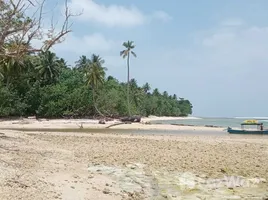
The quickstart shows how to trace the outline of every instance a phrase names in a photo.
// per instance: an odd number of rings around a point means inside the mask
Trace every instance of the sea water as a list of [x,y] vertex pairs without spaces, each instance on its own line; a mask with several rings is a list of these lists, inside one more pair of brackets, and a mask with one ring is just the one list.
[[165,124],[181,124],[185,125],[204,126],[216,126],[225,128],[229,127],[236,128],[240,128],[243,121],[249,119],[249,120],[254,119],[258,121],[259,123],[263,123],[265,129],[268,129],[268,118],[255,118],[257,117],[247,118],[242,117],[240,118],[197,118],[193,119],[191,118],[189,119],[185,118],[174,120],[156,120],[151,122],[154,124],[158,123]]

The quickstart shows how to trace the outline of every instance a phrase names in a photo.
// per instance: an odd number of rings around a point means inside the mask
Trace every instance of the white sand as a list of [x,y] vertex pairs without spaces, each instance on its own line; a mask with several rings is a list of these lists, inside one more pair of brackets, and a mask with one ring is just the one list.
[[[79,119],[55,119],[51,120],[43,119],[38,120],[32,119],[23,119],[19,120],[10,120],[0,121],[0,129],[73,129],[86,128],[88,129],[105,128],[113,124],[121,123],[117,120],[115,120],[106,122],[106,124],[98,124],[99,120]],[[111,128],[116,129],[128,129],[151,130],[185,130],[202,131],[211,130],[218,131],[222,131],[225,129],[221,128],[202,127],[194,126],[180,126],[165,124],[145,124],[154,120],[163,120],[188,119],[190,118],[166,117],[150,117],[148,118],[142,118],[142,123],[123,124],[111,127]],[[191,117],[190,119],[196,119]]]
[[142,118],[143,123],[144,122],[157,121],[155,120],[159,121],[158,120],[162,121],[167,120],[177,120],[192,119],[201,119],[197,117],[190,117],[192,116],[186,117],[174,117],[160,116],[162,117],[154,116],[150,116],[148,117]]

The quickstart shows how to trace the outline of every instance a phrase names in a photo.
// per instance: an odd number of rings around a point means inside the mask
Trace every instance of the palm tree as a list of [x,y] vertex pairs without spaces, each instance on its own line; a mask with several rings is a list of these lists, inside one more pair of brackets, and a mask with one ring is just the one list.
[[7,84],[8,86],[11,81],[13,77],[14,78],[18,76],[22,70],[24,66],[24,61],[15,59],[11,57],[6,57],[4,58],[0,58],[0,78],[5,82],[6,86]]
[[62,66],[63,68],[63,64],[61,60],[56,57],[56,54],[49,51],[45,51],[47,52],[41,52],[39,56],[40,58],[38,63],[35,69],[38,71],[38,74],[41,79],[48,83],[51,83],[57,79],[59,75],[59,71]]
[[128,42],[124,42],[123,45],[125,48],[125,50],[122,50],[120,53],[120,57],[121,55],[124,59],[127,58],[127,82],[128,80],[127,89],[127,96],[128,108],[128,112],[130,116],[130,101],[129,99],[130,93],[129,89],[130,90],[129,84],[130,80],[129,64],[130,58],[130,54],[131,54],[135,57],[137,57],[136,53],[132,51],[135,47],[134,42],[132,41],[126,41]]
[[167,91],[164,91],[163,93],[163,97],[165,98],[169,98],[167,97],[169,96]]
[[88,59],[85,65],[84,65],[86,73],[85,74],[86,81],[87,85],[91,87],[92,91],[92,98],[95,110],[101,115],[103,116],[103,115],[98,109],[96,105],[95,98],[95,93],[99,86],[103,84],[105,80],[105,71],[107,70],[106,68],[101,65],[103,65],[105,61],[98,55],[92,54],[91,58],[89,61]]
[[152,94],[155,96],[160,96],[160,92],[159,92],[158,88],[156,88],[154,89]]
[[89,61],[89,60],[85,55],[81,55],[83,56],[80,56],[79,60],[75,62],[76,65],[75,66],[79,71],[84,72],[86,68]]
[[151,88],[148,82],[147,82],[142,86],[144,87],[142,87],[145,93],[148,94],[148,92],[149,92]]
[[0,56],[0,79],[2,79],[6,85],[9,85],[13,80],[18,78],[22,71],[23,69],[24,71],[27,64],[25,63],[30,59],[28,59],[30,54],[21,53],[26,49],[30,49],[31,47],[29,44],[14,36],[14,38],[10,38],[10,40],[4,44],[3,45],[3,50],[4,48],[6,52],[8,52],[12,53],[12,57],[11,55]]

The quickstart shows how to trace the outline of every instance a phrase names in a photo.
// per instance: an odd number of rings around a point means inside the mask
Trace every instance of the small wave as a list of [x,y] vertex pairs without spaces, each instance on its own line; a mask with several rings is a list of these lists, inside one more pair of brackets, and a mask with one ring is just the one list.
[[233,117],[236,119],[251,119],[264,120],[268,120],[268,117]]
[[268,122],[268,120],[266,119],[264,120],[260,120],[258,121],[264,122]]
[[179,119],[198,119],[199,120],[204,118],[199,117],[195,117],[189,116],[190,117],[186,117],[178,118]]

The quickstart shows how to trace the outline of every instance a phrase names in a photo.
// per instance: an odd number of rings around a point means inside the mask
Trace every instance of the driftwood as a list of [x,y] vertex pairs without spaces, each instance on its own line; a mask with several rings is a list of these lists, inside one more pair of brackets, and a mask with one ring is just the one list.
[[127,117],[121,118],[121,120],[119,121],[126,122],[139,122],[137,123],[141,122],[141,117],[139,116],[133,116],[131,117]]
[[83,121],[81,124],[77,124],[77,126],[80,128],[78,129],[83,129]]
[[105,124],[106,123],[105,120],[101,119],[103,120],[99,120],[99,124]]
[[192,125],[188,124],[190,125],[186,124],[172,124],[174,123],[170,124],[170,125],[181,126],[195,126],[197,125]]
[[[202,125],[197,125],[185,124],[172,124],[174,123],[170,124],[170,125],[181,126],[197,127],[201,126]],[[205,127],[218,128],[224,128],[222,126],[208,125],[203,125]]]
[[126,124],[123,122],[119,123],[113,124],[112,125],[105,127],[108,128],[113,127],[119,125]]

